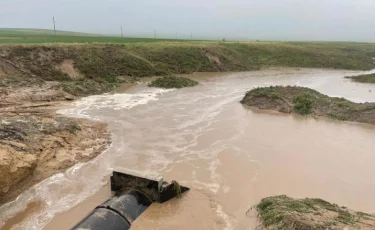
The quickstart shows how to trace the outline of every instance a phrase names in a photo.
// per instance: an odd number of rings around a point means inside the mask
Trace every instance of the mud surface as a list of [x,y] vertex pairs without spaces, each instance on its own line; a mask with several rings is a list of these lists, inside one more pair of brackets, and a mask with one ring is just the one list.
[[330,96],[341,96],[355,102],[374,102],[375,85],[357,84],[344,77],[358,72],[299,69],[274,69],[244,73],[196,74],[191,77],[199,81],[199,86],[178,90],[162,90],[149,88],[145,83],[128,89],[123,93],[87,97],[75,102],[73,107],[58,112],[62,114],[106,122],[112,135],[112,145],[101,155],[88,163],[78,164],[68,170],[47,179],[25,192],[15,201],[0,207],[0,224],[7,224],[7,220],[26,210],[29,203],[40,201],[44,203],[38,212],[30,212],[28,216],[13,225],[14,229],[68,229],[109,196],[107,184],[112,169],[138,173],[145,176],[163,175],[167,181],[175,180],[192,188],[182,199],[175,199],[162,205],[154,204],[133,224],[133,229],[257,229],[256,214],[247,211],[264,197],[285,194],[294,198],[316,197],[360,211],[374,213],[375,185],[372,181],[375,170],[373,166],[375,130],[374,126],[321,119],[307,119],[303,117],[248,109],[239,103],[245,93],[252,88],[274,85],[298,85],[308,87]]

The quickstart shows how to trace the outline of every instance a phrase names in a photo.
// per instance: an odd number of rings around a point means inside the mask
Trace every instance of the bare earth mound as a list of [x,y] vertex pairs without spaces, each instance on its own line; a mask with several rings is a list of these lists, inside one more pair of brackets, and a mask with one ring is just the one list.
[[361,212],[357,212],[350,210],[345,207],[339,207],[339,206],[320,199],[312,199],[308,198],[302,199],[293,199],[284,195],[282,196],[268,197],[263,199],[256,207],[259,214],[259,217],[266,229],[281,229],[296,230],[313,229],[317,230],[334,229],[375,229],[375,216]]
[[[0,113],[2,117],[0,127],[0,204],[13,198],[32,185],[56,173],[64,170],[79,162],[85,162],[95,157],[103,151],[109,143],[109,135],[106,131],[106,125],[104,124],[56,116],[45,111],[43,117],[37,114],[42,110],[35,110],[29,109],[29,114],[23,113],[19,110],[21,114],[17,115],[9,113]],[[34,111],[37,115],[29,115]]]
[[308,88],[293,86],[289,86],[285,87],[281,86],[272,86],[270,87],[258,88],[248,91],[241,102],[242,104],[258,108],[260,109],[273,110],[285,113],[296,113],[304,115],[322,116],[334,119],[358,122],[364,123],[375,124],[375,103],[355,103],[342,98],[330,97]]

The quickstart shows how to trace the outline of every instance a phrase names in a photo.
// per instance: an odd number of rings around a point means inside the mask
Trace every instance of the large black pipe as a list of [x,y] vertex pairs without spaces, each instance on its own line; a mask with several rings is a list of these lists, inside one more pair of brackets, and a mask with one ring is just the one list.
[[82,229],[93,230],[101,230],[105,229],[116,230],[128,230],[135,219],[152,204],[152,200],[141,192],[136,190],[131,190],[129,191],[121,191],[117,192],[114,196],[105,202],[94,209],[88,216],[75,226],[71,229],[76,230]]
[[111,177],[111,190],[116,193],[113,197],[97,207],[84,219],[74,227],[71,229],[76,230],[100,230],[104,229],[113,230],[125,230],[129,229],[134,220],[154,202],[158,202],[163,203],[189,190],[189,188],[180,185],[176,182],[169,183],[164,181],[160,178],[154,180],[123,173],[114,171]]

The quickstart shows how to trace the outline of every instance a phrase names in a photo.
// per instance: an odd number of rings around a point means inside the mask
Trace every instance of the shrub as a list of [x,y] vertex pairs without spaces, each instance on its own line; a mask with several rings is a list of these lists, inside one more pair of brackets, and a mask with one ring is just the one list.
[[311,113],[312,111],[312,101],[307,94],[302,94],[298,96],[293,100],[294,111],[302,115],[306,115]]
[[149,84],[149,87],[153,87],[164,88],[168,89],[169,88],[179,88],[190,87],[194,86],[198,84],[198,82],[187,78],[172,76],[164,76],[166,77],[156,79]]

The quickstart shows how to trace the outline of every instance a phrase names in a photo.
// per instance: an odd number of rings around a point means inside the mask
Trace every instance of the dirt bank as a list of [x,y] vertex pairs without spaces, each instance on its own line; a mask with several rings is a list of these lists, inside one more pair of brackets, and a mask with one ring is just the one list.
[[326,117],[334,119],[364,123],[375,124],[375,103],[355,103],[342,98],[330,97],[308,88],[293,86],[272,86],[270,87],[258,88],[248,91],[240,103],[261,109],[274,110],[285,113],[296,113],[304,115],[309,115]]
[[0,203],[5,202],[21,193],[24,190],[36,183],[56,173],[64,170],[78,162],[84,162],[96,156],[104,150],[109,143],[109,134],[107,133],[105,124],[91,122],[84,120],[77,120],[55,115],[51,104],[30,104],[32,105],[13,106],[0,110],[1,117],[0,128]]
[[311,199],[307,198],[303,199],[295,199],[285,196],[265,197],[256,207],[259,213],[259,216],[266,229],[287,229],[291,230],[310,229],[324,230],[325,229],[375,229],[375,216],[365,213],[352,211],[345,207],[336,205],[320,199]]
[[[64,82],[61,77],[63,72],[75,79],[80,77],[70,61],[64,61],[59,65],[55,65],[56,72],[50,71],[44,72],[43,70],[50,60],[47,52],[30,54],[30,60],[23,58],[19,50],[8,47],[2,50],[0,58],[0,113],[1,117],[0,128],[0,189],[0,204],[10,200],[34,184],[56,173],[64,170],[78,162],[84,162],[95,157],[105,149],[109,142],[109,135],[106,130],[106,125],[83,120],[79,120],[58,116],[55,112],[61,101],[72,100],[78,98],[64,90]],[[100,92],[102,88],[98,88],[90,93]],[[19,61],[21,59],[26,62]]]
[[[351,69],[358,70],[373,69],[374,65],[371,50],[375,49],[371,45],[365,49],[361,45],[352,44],[350,50],[338,44],[330,44],[304,43],[298,44],[284,43],[154,43],[115,45],[104,44],[88,45],[24,45],[0,46],[0,79],[2,79],[2,85],[33,86],[49,82],[46,87],[52,87],[57,94],[53,97],[63,97],[67,94],[78,96],[84,96],[106,92],[113,90],[124,82],[128,82],[140,77],[199,72],[243,71],[254,70],[264,67],[276,66]],[[5,75],[9,79],[4,80]]]

